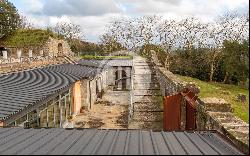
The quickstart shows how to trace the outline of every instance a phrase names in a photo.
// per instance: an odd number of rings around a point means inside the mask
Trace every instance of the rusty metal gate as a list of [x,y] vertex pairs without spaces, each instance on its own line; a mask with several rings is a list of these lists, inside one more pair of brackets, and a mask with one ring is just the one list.
[[164,130],[169,131],[177,130],[181,130],[181,109],[182,103],[183,101],[186,109],[186,114],[185,129],[188,130],[192,130],[196,129],[196,104],[197,96],[192,91],[188,89],[184,89],[183,91],[177,94],[169,96],[165,96],[164,99],[164,113],[163,118],[164,116],[163,126]]

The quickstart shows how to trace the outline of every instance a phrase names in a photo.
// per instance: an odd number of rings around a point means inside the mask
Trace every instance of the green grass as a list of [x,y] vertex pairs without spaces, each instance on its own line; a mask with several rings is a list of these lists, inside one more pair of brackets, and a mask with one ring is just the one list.
[[[177,75],[178,77],[184,81],[189,82],[195,82],[200,88],[199,98],[200,96],[201,98],[208,97],[213,97],[222,98],[229,102],[234,110],[234,114],[246,122],[249,123],[249,91],[248,89],[244,89],[238,86],[226,84],[211,82],[207,82],[199,80],[194,78],[183,76]],[[246,95],[247,97],[247,102],[243,103],[237,101],[237,95],[240,93],[242,93]],[[226,92],[230,93],[228,95],[222,92]]]
[[108,59],[133,59],[133,56],[102,56],[88,55],[82,55],[81,58],[84,59],[95,59],[99,60]]

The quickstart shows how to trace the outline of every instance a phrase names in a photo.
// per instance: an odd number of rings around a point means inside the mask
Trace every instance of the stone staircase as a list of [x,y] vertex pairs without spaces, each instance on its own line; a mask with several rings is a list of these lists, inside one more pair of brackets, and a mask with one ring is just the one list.
[[128,128],[131,129],[143,129],[162,130],[163,128],[163,107],[162,96],[156,73],[151,62],[141,57],[137,56],[133,58],[133,66],[134,70],[133,77],[132,102],[132,110],[133,114],[129,122],[129,124]]
[[230,103],[227,102],[223,99],[213,98],[202,98],[201,100],[203,104],[203,105],[200,109],[200,111],[205,113],[199,113],[203,115],[205,114],[205,116],[201,118],[199,117],[200,120],[203,126],[201,127],[202,129],[211,130],[217,130],[219,131],[226,136],[240,149],[246,153],[248,153],[249,143],[249,124],[240,119],[233,114],[233,110]]

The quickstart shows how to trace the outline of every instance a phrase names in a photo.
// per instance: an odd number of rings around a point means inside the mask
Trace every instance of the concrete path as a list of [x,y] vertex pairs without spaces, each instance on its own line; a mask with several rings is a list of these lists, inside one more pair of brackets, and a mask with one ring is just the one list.
[[129,129],[146,129],[161,130],[163,127],[163,120],[162,122],[163,116],[163,109],[162,98],[159,85],[156,74],[151,63],[144,58],[137,56],[135,56],[133,62],[134,73],[133,74],[133,88],[132,92],[133,98],[133,115],[130,121],[129,122]]

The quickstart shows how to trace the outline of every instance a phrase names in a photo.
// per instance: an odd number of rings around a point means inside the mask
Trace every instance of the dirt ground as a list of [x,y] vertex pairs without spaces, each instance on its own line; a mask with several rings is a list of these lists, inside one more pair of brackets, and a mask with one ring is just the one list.
[[[95,103],[90,110],[85,110],[74,119],[74,127],[77,128],[89,128],[108,129],[127,129],[128,127],[128,102],[124,104],[124,101],[128,101],[128,96],[129,94],[125,92],[118,92],[108,91],[108,92],[104,94],[103,98]],[[117,100],[116,98],[112,98],[114,94],[120,95],[122,96],[114,96],[122,98],[121,97],[127,100]]]

